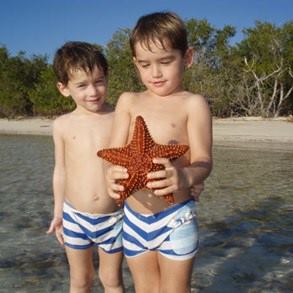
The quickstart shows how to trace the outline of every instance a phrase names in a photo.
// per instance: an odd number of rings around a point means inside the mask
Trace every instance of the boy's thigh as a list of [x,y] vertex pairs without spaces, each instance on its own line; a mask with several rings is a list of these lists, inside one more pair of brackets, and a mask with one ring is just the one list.
[[103,249],[102,248],[98,248],[99,262],[99,270],[105,272],[109,272],[107,273],[112,274],[116,272],[120,272],[123,258],[123,254],[122,251],[120,252],[111,253],[107,252]]
[[158,258],[160,270],[160,280],[161,288],[162,292],[187,292],[190,288],[191,277],[193,266],[194,260],[194,256],[188,259],[182,260],[177,260],[171,259],[160,254],[159,253]]
[[134,281],[136,291],[139,292],[153,292],[151,293],[159,292],[160,277],[160,273],[158,259],[158,252],[154,251],[148,251],[133,257],[127,257],[126,259]]
[[93,250],[92,248],[82,249],[74,249],[67,246],[65,246],[65,249],[69,265],[71,277],[72,276],[83,278],[88,278],[89,276],[90,278],[93,273],[94,269],[93,262]]

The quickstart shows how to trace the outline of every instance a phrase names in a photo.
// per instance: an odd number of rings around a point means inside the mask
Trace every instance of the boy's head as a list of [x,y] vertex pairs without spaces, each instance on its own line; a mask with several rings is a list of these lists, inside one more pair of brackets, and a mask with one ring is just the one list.
[[133,60],[142,82],[151,93],[160,96],[167,96],[179,91],[183,90],[182,80],[185,69],[192,65],[193,55],[192,49],[188,48],[187,37],[187,32],[184,24],[180,18],[175,14],[170,12],[160,12],[143,16],[139,19],[130,36],[130,44],[133,56]]
[[108,65],[106,59],[99,49],[95,46],[91,44],[84,42],[67,42],[60,48],[56,51],[53,63],[53,68],[59,82],[65,85],[67,85],[71,75],[74,71],[78,70],[82,70],[86,72],[92,72],[94,69],[96,67],[104,73],[105,77],[107,77],[108,71]]
[[136,56],[135,44],[139,43],[145,47],[150,50],[151,46],[150,44],[155,44],[159,43],[160,46],[165,49],[167,47],[172,49],[179,50],[183,57],[188,49],[187,31],[183,22],[175,13],[167,12],[157,12],[142,16],[138,21],[130,36],[130,45],[132,52],[132,54],[135,58]]
[[83,42],[68,42],[59,49],[57,51],[54,58],[53,67],[58,80],[57,87],[61,94],[66,97],[71,96],[79,110],[90,112],[96,112],[102,109],[106,98],[107,90],[107,78],[108,68],[106,59],[99,49],[94,45]]

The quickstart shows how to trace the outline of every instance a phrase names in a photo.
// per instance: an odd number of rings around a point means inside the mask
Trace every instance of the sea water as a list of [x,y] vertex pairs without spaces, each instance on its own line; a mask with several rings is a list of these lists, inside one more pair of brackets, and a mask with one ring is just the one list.
[[[192,278],[192,292],[238,292],[292,292],[293,266],[293,151],[261,150],[221,147],[214,147],[214,167],[211,175],[206,182],[204,191],[198,204],[198,214],[200,233],[200,248],[195,261]],[[53,203],[52,189],[53,153],[52,137],[26,136],[0,136],[0,292],[68,292],[68,266],[63,248],[59,246],[54,236],[45,235],[52,215]],[[131,278],[126,264],[124,261],[123,270],[126,292],[134,292]],[[103,292],[98,280],[95,285],[96,292]],[[98,266],[98,259],[94,264]]]

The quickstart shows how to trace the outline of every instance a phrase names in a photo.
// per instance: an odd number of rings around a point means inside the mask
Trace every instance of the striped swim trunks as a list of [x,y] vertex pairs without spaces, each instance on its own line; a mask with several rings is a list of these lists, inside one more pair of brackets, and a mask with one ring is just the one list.
[[194,257],[198,249],[198,232],[196,216],[196,205],[194,200],[191,199],[184,202],[174,205],[159,213],[146,215],[138,213],[130,208],[127,203],[125,203],[124,210],[123,231],[122,238],[125,257],[134,257],[148,251],[156,251],[168,258],[176,260],[185,260]]
[[63,210],[63,234],[65,245],[74,249],[86,249],[94,245],[100,247],[108,253],[114,253],[122,251],[122,227],[123,211],[122,209],[116,212],[108,214],[93,214],[81,212],[75,209],[68,203],[64,201]]

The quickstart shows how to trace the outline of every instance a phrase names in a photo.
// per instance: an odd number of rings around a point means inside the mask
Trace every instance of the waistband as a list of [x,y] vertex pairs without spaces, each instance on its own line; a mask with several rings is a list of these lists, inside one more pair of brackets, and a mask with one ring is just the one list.
[[112,216],[116,216],[122,214],[123,214],[123,209],[120,209],[114,212],[108,213],[91,213],[80,211],[76,209],[72,206],[72,204],[65,200],[63,204],[65,210],[69,210],[75,213],[76,213],[89,217],[97,218],[96,217]]
[[196,205],[196,203],[194,199],[189,199],[184,201],[173,205],[163,210],[156,213],[151,214],[153,213],[148,214],[140,213],[134,210],[129,206],[127,202],[125,202],[124,207],[124,208],[128,210],[137,217],[141,218],[156,217],[160,216],[163,212],[166,216],[166,214],[170,214],[183,207],[189,204]]

